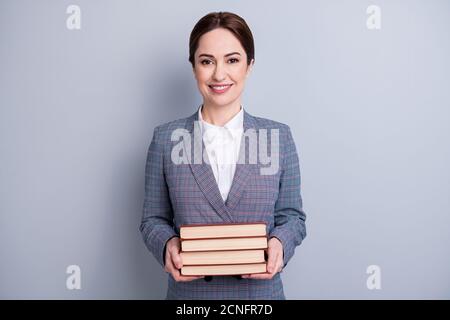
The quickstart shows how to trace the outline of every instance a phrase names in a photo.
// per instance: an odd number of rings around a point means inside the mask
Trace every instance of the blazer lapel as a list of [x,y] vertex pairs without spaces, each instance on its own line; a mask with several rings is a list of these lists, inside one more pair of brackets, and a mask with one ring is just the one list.
[[[226,201],[226,206],[231,211],[235,208],[245,191],[245,187],[251,176],[255,174],[257,169],[257,164],[253,164],[249,163],[249,157],[250,147],[246,147],[245,136],[242,136],[240,146],[240,157],[244,157],[241,159],[245,159],[245,163],[237,163],[235,173],[233,179],[232,185]],[[254,118],[250,115],[244,110],[244,132],[249,129],[256,129]]]
[[[222,198],[210,164],[203,161],[203,157],[208,158],[203,140],[200,133],[198,119],[198,110],[195,114],[188,118],[186,129],[189,130],[191,138],[191,145],[190,147],[184,139],[185,152],[187,149],[187,154],[191,154],[189,164],[195,179],[201,190],[204,195],[222,219],[228,222],[233,222],[233,218],[227,208]],[[196,150],[197,152],[196,156],[200,157],[194,161],[194,154]],[[200,145],[201,142],[201,148],[196,149],[195,144]]]
[[[226,202],[224,202],[221,195],[210,164],[203,161],[203,158],[208,158],[203,140],[199,128],[198,109],[196,113],[189,117],[186,124],[186,129],[190,132],[191,144],[190,147],[186,140],[183,140],[186,154],[191,154],[189,164],[195,179],[201,190],[204,195],[222,219],[229,222],[237,221],[231,213],[238,203],[244,192],[245,186],[251,175],[254,174],[257,168],[256,164],[241,163],[237,163],[232,185],[228,196]],[[244,133],[248,128],[253,128],[256,130],[254,118],[244,110]],[[241,157],[245,151],[245,159],[249,159],[249,148],[245,147],[244,135],[241,139],[240,152]],[[197,159],[194,160],[195,151],[197,151]]]

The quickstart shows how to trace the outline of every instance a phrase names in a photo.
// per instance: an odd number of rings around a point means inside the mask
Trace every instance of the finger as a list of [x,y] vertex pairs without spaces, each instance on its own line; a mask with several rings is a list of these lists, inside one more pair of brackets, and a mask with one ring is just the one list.
[[164,270],[169,273],[173,273],[173,270],[176,270],[176,268],[173,263],[172,258],[170,255],[170,253],[169,252],[166,256],[165,261],[165,266]]
[[173,241],[175,242],[172,242],[169,248],[169,251],[171,254],[175,254],[180,252],[180,245],[178,241]]
[[269,248],[268,253],[267,271],[272,274],[275,270],[276,263],[278,259],[279,253],[278,251],[273,248]]
[[[249,279],[272,279],[275,274],[277,273],[279,268],[273,268],[273,270],[271,273],[267,267],[267,272],[263,273],[251,274],[246,275],[242,275],[242,278]],[[275,260],[277,261],[276,265],[280,265],[279,264],[280,259]]]
[[272,278],[274,274],[272,273],[257,273],[259,274],[254,274],[242,275],[242,278],[247,279],[254,279],[265,280],[272,279]]
[[284,266],[284,262],[282,258],[280,258],[279,266],[278,271],[279,272],[281,273],[283,270]]
[[175,265],[172,259],[172,257],[169,258],[169,264],[168,262],[167,268],[170,274],[172,274],[173,278],[176,278],[180,276],[181,275],[180,270]]
[[184,282],[191,281],[199,279],[204,278],[204,276],[187,276],[181,275],[180,271],[178,269],[174,269],[172,273],[173,278],[178,282]]
[[172,251],[170,255],[173,262],[173,264],[177,269],[181,269],[181,268],[183,265],[182,261],[181,256],[178,252],[174,251]]
[[282,272],[284,265],[284,261],[282,255],[283,254],[280,254],[277,259],[276,268],[276,272]]
[[204,276],[180,276],[180,281],[182,282],[186,282],[195,280],[204,278]]

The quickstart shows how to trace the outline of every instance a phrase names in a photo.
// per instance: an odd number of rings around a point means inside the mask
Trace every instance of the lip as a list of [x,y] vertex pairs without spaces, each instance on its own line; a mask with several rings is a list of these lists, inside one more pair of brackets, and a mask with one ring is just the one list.
[[[208,85],[208,86],[211,90],[213,92],[217,94],[222,94],[228,91],[233,84],[214,84],[212,85]],[[219,89],[217,87],[223,87]]]

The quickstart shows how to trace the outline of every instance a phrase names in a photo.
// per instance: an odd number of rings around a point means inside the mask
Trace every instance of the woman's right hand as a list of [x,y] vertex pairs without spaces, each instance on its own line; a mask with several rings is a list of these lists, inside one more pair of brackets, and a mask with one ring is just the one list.
[[178,282],[183,282],[195,280],[200,279],[205,277],[203,276],[182,276],[180,270],[183,265],[182,260],[180,253],[180,241],[179,237],[174,237],[166,243],[165,260],[165,266],[164,270],[172,275],[173,278]]

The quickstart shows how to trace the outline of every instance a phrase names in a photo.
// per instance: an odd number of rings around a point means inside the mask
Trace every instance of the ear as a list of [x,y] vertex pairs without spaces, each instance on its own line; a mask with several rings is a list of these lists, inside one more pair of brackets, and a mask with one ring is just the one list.
[[254,64],[254,60],[253,58],[247,68],[246,76],[247,78],[250,74],[252,70]]

